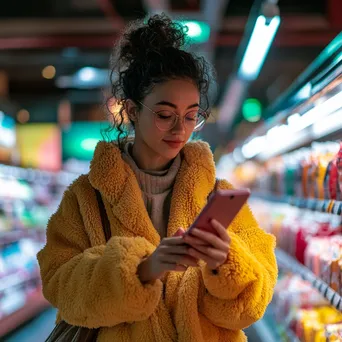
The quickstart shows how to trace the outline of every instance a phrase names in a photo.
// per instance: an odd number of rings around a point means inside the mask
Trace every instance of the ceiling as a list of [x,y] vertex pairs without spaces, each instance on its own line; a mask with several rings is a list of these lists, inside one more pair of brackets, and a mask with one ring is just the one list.
[[[14,112],[20,108],[24,107],[29,109],[32,121],[56,121],[58,101],[68,98],[75,108],[102,102],[102,89],[89,90],[63,89],[57,88],[54,80],[44,79],[41,75],[42,69],[48,65],[54,65],[58,76],[71,75],[81,68],[87,66],[92,66],[104,69],[108,67],[109,55],[121,30],[129,20],[143,17],[151,10],[165,9],[175,17],[181,17],[206,20],[218,29],[211,44],[197,47],[197,50],[210,52],[217,72],[219,88],[218,104],[224,92],[227,81],[234,68],[234,64],[238,47],[243,36],[244,30],[253,1],[242,0],[76,0],[23,0],[19,1],[8,1],[2,5],[0,13],[0,70],[5,71],[8,78],[9,91],[3,103],[7,103],[9,110]],[[282,24],[259,78],[249,87],[248,96],[258,98],[265,106],[279,96],[316,57],[329,42],[342,30],[342,9],[340,0],[284,0],[279,2]],[[252,125],[243,122],[240,115],[233,125],[239,125],[238,134],[245,129],[249,130]],[[82,115],[75,113],[75,119],[89,119],[89,114],[83,110]],[[215,13],[213,5],[222,7]]]

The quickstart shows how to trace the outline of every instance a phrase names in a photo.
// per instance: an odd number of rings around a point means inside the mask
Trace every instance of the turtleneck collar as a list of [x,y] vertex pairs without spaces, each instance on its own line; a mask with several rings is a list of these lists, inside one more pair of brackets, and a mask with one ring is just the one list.
[[157,171],[145,170],[139,168],[133,158],[131,152],[133,144],[132,142],[128,142],[125,146],[122,156],[123,160],[130,166],[134,173],[137,179],[139,184],[142,191],[148,194],[159,194],[164,192],[172,187],[175,181],[176,176],[179,170],[181,163],[181,158],[180,154],[173,160],[169,168],[165,170],[161,171]]

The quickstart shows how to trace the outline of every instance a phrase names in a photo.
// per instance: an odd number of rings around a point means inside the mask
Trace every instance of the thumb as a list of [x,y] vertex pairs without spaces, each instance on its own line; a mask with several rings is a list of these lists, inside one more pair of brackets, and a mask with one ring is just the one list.
[[179,228],[173,236],[175,237],[179,236],[183,236],[185,232],[186,231],[182,228]]

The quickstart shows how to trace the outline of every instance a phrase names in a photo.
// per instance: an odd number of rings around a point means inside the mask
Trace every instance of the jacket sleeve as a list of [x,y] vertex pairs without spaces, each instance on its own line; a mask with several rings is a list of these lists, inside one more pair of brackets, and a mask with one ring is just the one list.
[[70,324],[92,328],[113,326],[125,322],[139,321],[147,319],[154,311],[158,304],[162,291],[162,283],[158,280],[150,284],[142,284],[136,274],[138,265],[144,257],[152,253],[155,247],[142,237],[129,238],[125,237],[112,237],[106,245],[90,247],[90,243],[83,224],[76,195],[69,189],[65,193],[59,208],[55,214],[50,219],[47,230],[47,245],[38,253],[38,259],[40,266],[44,295],[51,304],[58,308],[62,319]]
[[[277,267],[275,255],[275,238],[271,235],[266,233],[259,227],[248,206],[246,204],[228,229],[231,240],[230,250],[226,263],[219,267],[215,275],[206,265],[201,266],[203,280],[206,290],[200,305],[200,312],[206,316],[214,325],[232,330],[238,330],[243,329],[260,319],[264,313],[273,296],[273,291],[277,278]],[[224,181],[220,181],[219,188],[224,189],[232,189],[231,185]]]

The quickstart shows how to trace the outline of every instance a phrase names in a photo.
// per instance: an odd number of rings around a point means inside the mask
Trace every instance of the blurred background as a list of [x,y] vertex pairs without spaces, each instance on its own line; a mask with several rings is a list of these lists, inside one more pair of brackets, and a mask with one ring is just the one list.
[[342,341],[342,258],[341,226],[342,204],[342,51],[342,0],[150,0],[18,0],[2,2],[0,14],[0,340],[43,342],[54,326],[55,312],[43,298],[35,254],[44,245],[46,224],[50,215],[56,210],[64,190],[80,173],[87,173],[96,143],[102,139],[101,131],[109,125],[103,105],[109,94],[109,56],[122,30],[129,21],[155,13],[165,12],[188,27],[187,33],[192,42],[192,51],[205,56],[214,64],[218,78],[217,94],[213,98],[213,114],[200,134],[200,138],[210,143],[217,163],[219,177],[228,179],[237,186],[250,187],[254,192],[250,203],[262,227],[275,234],[278,240],[277,254],[280,276],[273,303],[262,320],[246,331],[250,341]]

